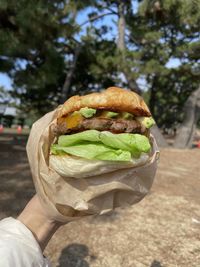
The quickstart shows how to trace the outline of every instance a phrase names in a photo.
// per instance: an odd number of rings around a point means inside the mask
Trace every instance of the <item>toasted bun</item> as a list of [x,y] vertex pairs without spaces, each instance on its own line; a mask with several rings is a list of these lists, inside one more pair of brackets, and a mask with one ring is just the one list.
[[64,103],[63,107],[57,117],[63,117],[74,111],[79,110],[84,107],[88,107],[98,109],[103,109],[117,111],[128,112],[133,114],[137,116],[152,116],[147,106],[142,98],[137,94],[132,91],[116,87],[111,87],[99,93],[93,93],[82,96],[77,95],[70,98]]
[[60,176],[67,177],[80,178],[84,178],[111,172],[118,169],[123,169],[135,167],[145,164],[149,159],[149,155],[144,153],[143,153],[138,160],[133,158],[130,162],[124,162],[126,163],[120,162],[112,161],[90,160],[82,158],[66,155],[50,155],[49,164],[50,168],[54,169]]

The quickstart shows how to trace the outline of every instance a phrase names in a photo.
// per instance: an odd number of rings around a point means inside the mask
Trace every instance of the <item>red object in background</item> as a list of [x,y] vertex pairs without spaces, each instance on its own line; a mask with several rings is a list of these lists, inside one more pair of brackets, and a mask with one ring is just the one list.
[[198,141],[197,146],[199,149],[200,147],[200,141]]
[[20,134],[22,133],[22,127],[19,125],[17,128],[17,133]]
[[1,123],[0,125],[0,133],[2,133],[4,129],[3,125]]

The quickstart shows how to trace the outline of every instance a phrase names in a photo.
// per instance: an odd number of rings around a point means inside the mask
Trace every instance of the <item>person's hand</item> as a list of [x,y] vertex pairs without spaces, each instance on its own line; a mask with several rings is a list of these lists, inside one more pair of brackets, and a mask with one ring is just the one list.
[[58,228],[62,225],[61,223],[56,221],[49,217],[49,216],[45,211],[42,205],[41,204],[39,199],[37,195],[35,195],[28,203],[17,219],[25,225],[31,231],[38,242],[42,250],[43,251],[49,241]]

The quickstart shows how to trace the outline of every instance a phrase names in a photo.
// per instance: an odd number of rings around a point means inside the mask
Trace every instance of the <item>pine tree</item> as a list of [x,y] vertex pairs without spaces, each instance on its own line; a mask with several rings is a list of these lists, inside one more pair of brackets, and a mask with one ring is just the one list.
[[41,114],[46,112],[58,103],[62,90],[66,74],[70,67],[71,58],[74,53],[74,35],[79,31],[79,27],[77,26],[75,21],[78,11],[83,9],[92,1],[85,1],[85,5],[80,1],[76,1],[76,5],[73,1],[61,1],[63,0],[48,1],[40,0],[36,2],[32,0],[28,1],[21,0],[17,1],[11,0],[2,0],[0,3],[0,36],[1,40],[0,51],[0,71],[8,73],[13,80],[14,91],[12,93],[14,97],[18,97],[21,101],[22,105],[27,112],[34,108]]

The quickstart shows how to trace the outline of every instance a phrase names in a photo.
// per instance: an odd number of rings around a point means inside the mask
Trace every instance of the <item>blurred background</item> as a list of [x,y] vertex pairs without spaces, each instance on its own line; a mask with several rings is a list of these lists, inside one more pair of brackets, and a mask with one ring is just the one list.
[[113,85],[135,91],[141,95],[149,106],[157,125],[152,131],[156,137],[161,150],[160,164],[151,194],[136,206],[118,211],[112,215],[86,219],[66,226],[59,230],[47,248],[46,253],[55,266],[128,267],[200,266],[200,214],[199,210],[200,160],[200,0],[84,0],[54,0],[48,1],[0,0],[0,153],[1,157],[0,168],[0,217],[16,216],[35,192],[26,156],[25,147],[31,125],[40,117],[64,102],[67,98],[75,94],[85,94],[92,91],[99,91]]

